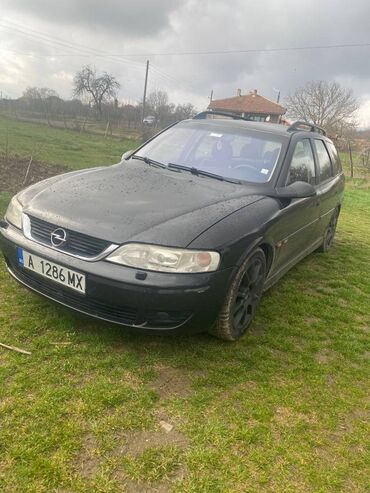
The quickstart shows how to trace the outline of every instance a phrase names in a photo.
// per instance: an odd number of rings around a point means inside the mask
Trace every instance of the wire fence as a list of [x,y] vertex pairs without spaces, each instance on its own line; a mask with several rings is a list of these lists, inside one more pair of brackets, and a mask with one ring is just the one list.
[[337,147],[339,150],[343,168],[346,176],[353,178],[370,180],[370,142],[365,141],[358,139],[341,139],[341,141],[336,143]]

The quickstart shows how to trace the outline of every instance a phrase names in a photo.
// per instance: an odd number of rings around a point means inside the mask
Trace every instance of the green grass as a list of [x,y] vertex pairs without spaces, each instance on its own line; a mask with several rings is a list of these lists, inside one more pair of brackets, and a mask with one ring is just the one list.
[[[329,254],[313,254],[293,269],[273,288],[266,293],[250,331],[239,343],[227,344],[205,335],[171,338],[141,334],[81,317],[18,286],[7,274],[4,262],[0,260],[0,342],[31,350],[31,356],[0,349],[0,493],[113,493],[127,491],[172,491],[180,493],[262,493],[311,493],[366,492],[369,487],[369,412],[370,186],[364,181],[349,182],[335,244]],[[90,137],[42,128],[52,136],[46,160],[61,163],[60,132],[73,141]],[[77,152],[72,166],[88,162],[93,156],[86,142],[82,152]],[[0,216],[10,198],[9,194],[0,194]],[[97,139],[96,149],[103,157],[105,141]],[[161,421],[173,424],[173,430],[167,433],[161,428]],[[22,141],[20,125],[16,133],[18,142]],[[25,136],[22,149],[33,140]],[[32,131],[32,125],[24,128],[25,133]]]
[[112,164],[119,161],[123,152],[138,146],[137,140],[112,138],[105,139],[101,136],[77,132],[70,130],[51,128],[42,124],[19,121],[0,116],[0,152],[29,158],[33,156],[35,160],[53,164],[66,165],[73,169],[78,169],[105,164]]
[[[297,266],[275,287],[266,293],[251,331],[237,344],[226,344],[204,335],[176,338],[145,336],[77,316],[21,288],[7,276],[3,263],[0,270],[0,341],[31,350],[31,357],[0,349],[0,492],[119,492],[129,485],[139,492],[142,486],[161,486],[177,492],[367,492],[369,473],[368,424],[370,255],[370,191],[349,186],[336,242],[329,255],[314,254]],[[168,435],[158,426],[161,418],[175,426]],[[53,342],[70,343],[56,346]]]
[[11,198],[11,194],[3,192],[0,192],[0,215],[3,214]]

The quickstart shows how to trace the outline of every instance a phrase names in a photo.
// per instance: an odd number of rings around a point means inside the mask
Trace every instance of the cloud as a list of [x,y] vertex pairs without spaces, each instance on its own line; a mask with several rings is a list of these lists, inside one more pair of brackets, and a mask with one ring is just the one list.
[[[281,91],[283,101],[289,92],[311,80],[336,80],[347,87],[351,87],[364,104],[361,118],[370,125],[370,109],[368,105],[370,80],[369,47],[346,48],[269,52],[237,53],[225,55],[181,55],[175,53],[201,51],[250,50],[333,45],[351,43],[370,43],[368,24],[370,5],[367,0],[356,0],[355,4],[344,0],[284,0],[260,0],[256,2],[241,0],[111,0],[101,1],[65,0],[59,3],[51,3],[46,0],[2,0],[3,19],[0,23],[0,47],[18,53],[1,52],[0,65],[4,89],[14,94],[22,92],[25,85],[49,85],[65,96],[71,95],[73,74],[84,64],[91,63],[100,71],[109,71],[121,81],[120,99],[134,101],[141,98],[146,59],[150,58],[149,91],[156,89],[167,90],[175,102],[193,101],[200,110],[207,106],[209,94],[213,88],[215,99],[233,95],[239,87],[245,92],[255,88],[271,99],[276,98],[275,87]],[[52,40],[56,35],[62,42]]]
[[179,6],[181,0],[103,0],[63,0],[55,3],[48,0],[2,0],[3,5],[10,11],[28,15],[59,26],[65,25],[71,28],[82,27],[92,32],[101,29],[124,36],[130,35],[136,38],[146,37],[157,33],[168,26],[170,13]]

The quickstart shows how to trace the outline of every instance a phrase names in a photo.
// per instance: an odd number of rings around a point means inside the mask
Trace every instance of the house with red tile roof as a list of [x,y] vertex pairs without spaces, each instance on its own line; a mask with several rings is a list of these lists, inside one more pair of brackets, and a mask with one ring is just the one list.
[[283,106],[268,99],[258,94],[256,89],[243,96],[239,88],[235,97],[216,100],[211,101],[208,107],[209,110],[219,111],[237,114],[255,121],[268,121],[274,123],[279,123],[286,110]]

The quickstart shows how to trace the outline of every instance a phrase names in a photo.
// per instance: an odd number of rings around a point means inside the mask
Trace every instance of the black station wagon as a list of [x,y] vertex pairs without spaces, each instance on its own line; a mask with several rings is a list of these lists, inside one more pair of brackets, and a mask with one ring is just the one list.
[[126,153],[119,164],[73,172],[51,178],[31,186],[17,194],[11,201],[4,219],[0,223],[0,243],[10,274],[23,285],[61,304],[97,318],[135,328],[168,331],[208,331],[224,340],[237,340],[251,323],[262,294],[296,263],[315,250],[326,252],[332,244],[343,198],[344,178],[336,149],[323,130],[306,122],[297,122],[290,126],[252,122],[205,111],[193,119],[179,122],[160,133],[136,150]]

